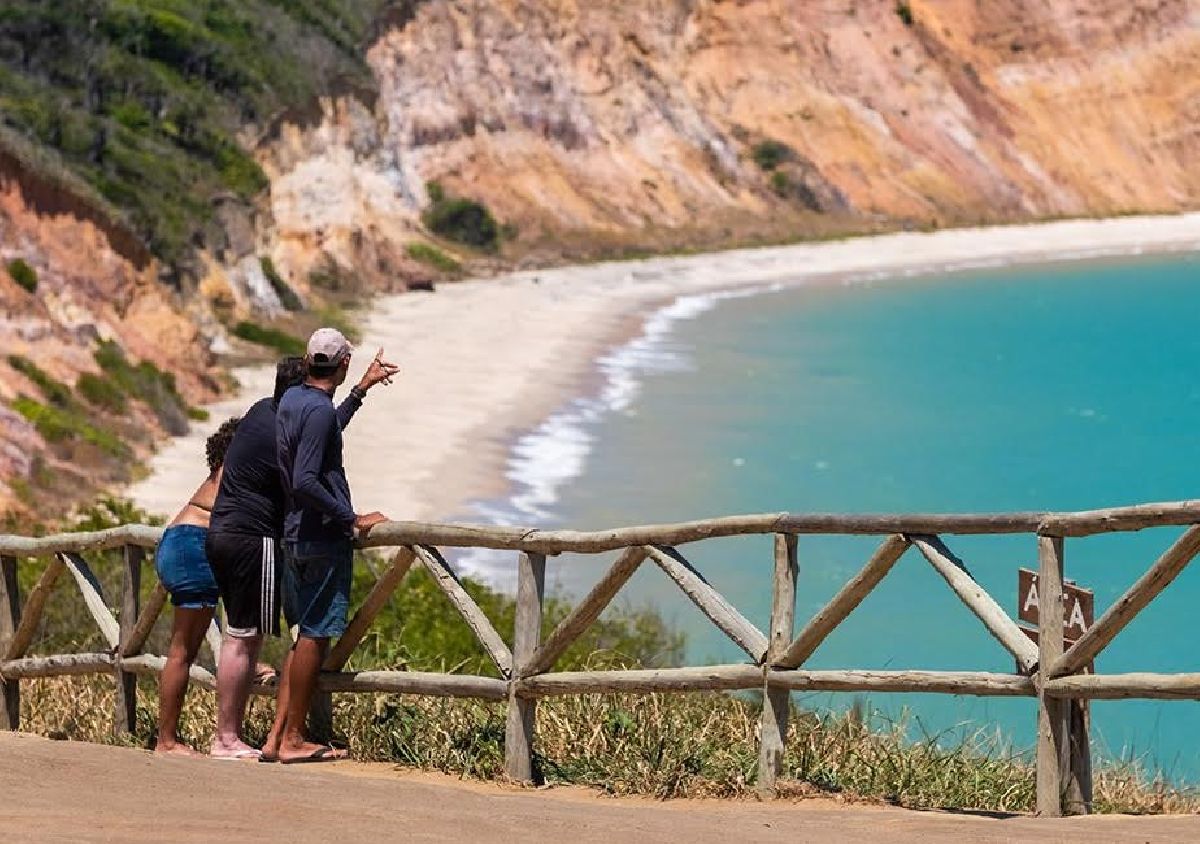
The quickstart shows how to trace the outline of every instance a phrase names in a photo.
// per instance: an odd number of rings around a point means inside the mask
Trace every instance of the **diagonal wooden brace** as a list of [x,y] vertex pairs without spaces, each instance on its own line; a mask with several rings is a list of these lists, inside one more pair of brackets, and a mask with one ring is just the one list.
[[911,544],[907,539],[897,534],[884,540],[858,574],[852,579],[813,617],[802,631],[773,663],[773,668],[794,669],[802,665],[841,622],[845,620],[882,580]]
[[437,549],[431,546],[418,545],[413,547],[417,557],[474,633],[482,646],[505,678],[512,677],[513,663],[512,653],[483,611],[465,589],[457,576]]
[[765,659],[768,643],[767,637],[745,618],[733,605],[711,586],[695,568],[672,547],[643,546],[647,553],[711,621],[759,665]]
[[618,592],[633,575],[648,555],[644,548],[628,548],[585,598],[565,617],[537,650],[526,665],[522,667],[521,676],[535,675],[549,670],[560,656],[596,621]]
[[99,582],[84,559],[77,554],[64,552],[57,555],[74,578],[88,608],[110,648],[116,651],[120,642],[120,626],[105,602]]
[[935,536],[913,536],[909,538],[972,613],[977,616],[994,638],[1016,658],[1018,664],[1023,672],[1032,672],[1039,663],[1038,647],[1030,641],[1011,618],[975,580],[962,562]]

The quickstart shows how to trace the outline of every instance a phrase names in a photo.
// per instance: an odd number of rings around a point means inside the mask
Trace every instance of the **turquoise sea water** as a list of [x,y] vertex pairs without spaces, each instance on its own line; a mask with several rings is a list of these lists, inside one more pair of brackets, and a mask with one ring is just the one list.
[[[673,325],[660,350],[674,365],[645,368],[637,394],[589,430],[582,477],[562,487],[545,520],[585,528],[769,511],[986,511],[1087,508],[1200,496],[1200,260],[1177,258],[997,271],[853,285],[792,288],[723,301],[712,310]],[[808,663],[819,668],[913,668],[1012,671],[1012,662],[916,551],[912,551]],[[1099,702],[1093,704],[1094,736],[1103,755],[1141,755],[1177,779],[1200,780],[1200,706],[1192,702]],[[1200,671],[1195,622],[1200,595],[1200,563],[1187,571],[1100,657],[1101,671]],[[1098,615],[1180,534],[1177,528],[1067,541],[1066,575],[1096,590]],[[771,541],[754,537],[689,545],[685,552],[719,590],[765,630],[770,602]],[[907,706],[926,731],[996,725],[1020,748],[1033,742],[1035,715],[1031,701],[883,694],[867,701],[896,716]],[[860,568],[877,539],[801,537],[798,626]],[[1037,567],[1033,537],[946,537],[988,591],[1015,614],[1017,567]],[[626,600],[657,603],[690,634],[690,657],[696,662],[737,661],[742,657],[656,570],[646,569],[633,582]],[[596,563],[567,556],[553,571],[560,589],[583,590],[596,575]],[[807,706],[845,706],[848,695],[804,695]]]

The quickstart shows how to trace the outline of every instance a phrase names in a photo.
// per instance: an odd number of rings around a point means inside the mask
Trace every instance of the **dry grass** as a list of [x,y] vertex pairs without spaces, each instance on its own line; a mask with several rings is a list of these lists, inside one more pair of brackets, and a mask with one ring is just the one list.
[[[758,703],[745,697],[710,693],[681,695],[591,696],[544,700],[538,711],[536,767],[547,782],[587,785],[612,794],[643,794],[665,799],[704,796],[737,798],[753,796],[757,756]],[[845,800],[887,802],[915,808],[938,807],[1010,812],[1031,811],[1034,801],[1034,771],[1029,755],[1011,753],[997,735],[979,731],[912,741],[905,724],[871,725],[859,710],[833,716],[796,712],[787,747],[782,792],[785,796],[836,795]],[[337,695],[334,722],[357,758],[487,780],[503,776],[504,705],[460,700],[377,695]],[[113,743],[109,730],[114,694],[111,680],[99,676],[59,678],[22,683],[22,728],[55,738]],[[1200,811],[1200,795],[1150,778],[1136,762],[1100,768],[1095,776],[1095,807],[1100,812],[1187,813]],[[211,692],[192,691],[180,726],[185,739],[202,748],[211,738],[216,702]],[[139,684],[137,735],[120,743],[148,746],[154,731],[156,685],[146,680]],[[270,700],[253,701],[247,731],[252,741],[264,736],[274,707]]]

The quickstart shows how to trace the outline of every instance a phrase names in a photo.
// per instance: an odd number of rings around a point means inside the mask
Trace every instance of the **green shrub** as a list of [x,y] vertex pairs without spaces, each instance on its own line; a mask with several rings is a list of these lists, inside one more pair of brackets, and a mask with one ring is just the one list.
[[59,443],[81,440],[94,446],[113,457],[121,457],[127,455],[127,448],[114,433],[92,425],[84,420],[79,412],[39,403],[25,396],[21,396],[12,402],[12,408],[33,424],[39,433],[49,443]]
[[780,197],[786,197],[791,188],[791,180],[785,172],[777,170],[771,176],[770,183],[773,191]]
[[285,309],[291,311],[298,311],[303,309],[303,303],[295,292],[279,274],[270,257],[264,255],[260,260],[261,269]]
[[24,375],[37,386],[47,400],[52,404],[61,408],[69,408],[74,405],[70,388],[65,384],[56,380],[31,361],[19,355],[9,355],[7,359],[10,366],[18,372]]
[[794,158],[794,152],[789,146],[781,142],[767,139],[757,144],[752,148],[752,157],[759,168],[764,171],[773,171],[782,164]]
[[915,18],[910,3],[906,0],[898,0],[894,9],[895,13],[906,26],[911,27],[915,24]]
[[446,195],[444,188],[438,181],[430,181],[426,183],[426,190],[431,204],[437,204],[445,201]]
[[142,401],[150,407],[166,430],[173,435],[185,434],[188,427],[185,412],[186,404],[178,392],[173,374],[161,371],[151,361],[143,361],[135,365],[129,362],[120,346],[114,341],[101,341],[94,356],[99,367],[120,390]]
[[411,258],[444,273],[456,274],[462,271],[462,264],[433,245],[421,242],[414,242],[406,245],[406,253]]
[[467,198],[447,196],[440,186],[431,193],[431,205],[422,213],[422,220],[428,229],[439,236],[451,241],[486,251],[496,251],[500,241],[500,226],[489,210],[481,203]]
[[76,381],[76,389],[85,400],[94,406],[111,412],[123,414],[127,411],[128,404],[126,394],[110,379],[94,373],[82,373]]
[[188,407],[186,410],[187,419],[194,421],[203,422],[209,421],[211,414],[207,409],[199,407]]
[[233,329],[234,335],[246,341],[274,349],[283,355],[294,356],[300,356],[305,354],[306,347],[304,341],[295,336],[274,328],[261,326],[247,321],[241,321]]
[[36,270],[23,259],[17,258],[7,263],[7,270],[10,276],[17,284],[30,293],[34,293],[38,285],[38,276]]

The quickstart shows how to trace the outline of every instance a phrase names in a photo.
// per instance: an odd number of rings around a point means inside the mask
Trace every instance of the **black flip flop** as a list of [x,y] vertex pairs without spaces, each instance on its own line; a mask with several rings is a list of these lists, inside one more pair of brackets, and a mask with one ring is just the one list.
[[337,751],[332,747],[326,746],[319,749],[307,756],[288,759],[279,759],[280,764],[286,765],[291,764],[322,763],[341,761],[347,758],[346,756],[340,756],[331,758],[327,755]]

